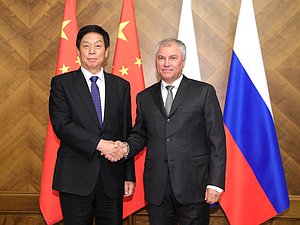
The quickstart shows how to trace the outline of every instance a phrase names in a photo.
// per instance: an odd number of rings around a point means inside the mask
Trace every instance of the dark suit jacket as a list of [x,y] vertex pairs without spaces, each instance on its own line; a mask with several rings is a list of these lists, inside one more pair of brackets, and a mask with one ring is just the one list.
[[104,72],[105,80],[105,107],[103,128],[101,128],[89,89],[81,69],[52,78],[49,105],[50,116],[54,131],[61,142],[58,150],[53,181],[53,189],[64,192],[85,196],[89,194],[94,190],[99,174],[102,178],[107,195],[111,197],[118,198],[122,197],[124,192],[124,180],[135,181],[134,166],[133,160],[112,163],[99,154],[96,148],[100,139],[113,140],[126,140],[127,136],[131,130],[132,123],[131,118],[130,86],[128,82],[116,76]]
[[162,202],[168,177],[169,176],[174,193],[177,200],[180,204],[190,204],[200,202],[204,200],[206,186],[209,184],[217,186],[224,189],[225,175],[225,135],[223,125],[222,115],[215,91],[211,85],[189,79],[184,76],[174,99],[169,117],[166,115],[161,94],[161,81],[155,84],[137,95],[137,114],[136,123],[128,140],[130,151],[129,157],[132,157],[147,145],[147,149],[144,172],[144,182],[146,201],[151,204],[158,205]]

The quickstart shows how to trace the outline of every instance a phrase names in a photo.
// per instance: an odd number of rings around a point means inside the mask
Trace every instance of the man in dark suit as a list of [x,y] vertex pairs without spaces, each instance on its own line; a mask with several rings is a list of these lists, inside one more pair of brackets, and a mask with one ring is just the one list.
[[189,79],[182,74],[186,54],[185,45],[177,39],[166,39],[159,42],[156,52],[156,70],[162,80],[138,94],[137,99],[137,115],[135,125],[127,141],[130,149],[128,157],[134,156],[147,145],[144,173],[145,198],[148,203],[151,225],[178,225],[205,225],[209,224],[209,204],[215,203],[219,198],[224,187],[225,177],[225,163],[226,159],[225,146],[225,136],[221,111],[214,88],[208,84]]
[[94,214],[97,225],[122,225],[122,211],[123,195],[127,196],[132,195],[135,181],[134,164],[133,160],[124,160],[114,163],[105,159],[104,155],[110,154],[117,160],[121,159],[126,153],[110,140],[125,140],[131,130],[131,117],[130,86],[128,82],[103,70],[103,62],[108,55],[109,45],[109,35],[102,27],[95,25],[88,25],[79,30],[76,43],[81,61],[81,69],[52,78],[49,106],[51,120],[55,133],[60,140],[60,146],[58,150],[53,182],[53,189],[59,191],[61,204],[65,225],[85,225],[92,224]]

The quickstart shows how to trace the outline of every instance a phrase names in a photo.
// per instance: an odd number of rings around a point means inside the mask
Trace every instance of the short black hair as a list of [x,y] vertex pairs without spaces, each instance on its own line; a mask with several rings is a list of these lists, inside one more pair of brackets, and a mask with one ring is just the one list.
[[78,47],[78,51],[80,48],[80,44],[83,37],[88,33],[93,32],[98,33],[103,37],[105,48],[106,50],[110,45],[110,40],[109,35],[101,26],[95,25],[87,25],[83,27],[79,30],[79,31],[77,35],[76,44],[77,49]]

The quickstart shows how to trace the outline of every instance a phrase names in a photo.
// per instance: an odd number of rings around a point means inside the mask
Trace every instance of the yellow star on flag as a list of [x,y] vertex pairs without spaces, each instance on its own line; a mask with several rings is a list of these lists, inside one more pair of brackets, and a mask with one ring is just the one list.
[[123,65],[121,70],[118,70],[121,72],[121,76],[124,76],[125,74],[128,75],[128,72],[129,68],[125,68]]
[[71,67],[68,66],[65,66],[65,64],[62,65],[64,66],[58,69],[62,71],[62,73],[65,73],[69,71],[67,70]]
[[142,63],[141,58],[137,58],[136,56],[136,62],[134,64],[138,65],[140,69]]
[[74,62],[77,63],[79,65],[81,65],[81,62],[79,56],[77,56],[77,60]]
[[68,40],[68,38],[64,31],[64,28],[72,21],[70,20],[65,20],[64,22],[63,20],[61,34],[61,38]]
[[122,40],[127,41],[127,39],[123,32],[123,29],[128,25],[130,21],[125,21],[127,22],[123,22],[119,24],[118,37],[118,38]]

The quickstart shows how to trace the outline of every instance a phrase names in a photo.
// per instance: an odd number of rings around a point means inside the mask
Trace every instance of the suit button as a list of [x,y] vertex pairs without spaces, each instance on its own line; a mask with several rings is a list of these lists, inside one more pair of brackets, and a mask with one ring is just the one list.
[[172,140],[169,138],[167,138],[167,142],[170,142]]
[[167,122],[170,123],[172,121],[169,119],[167,119]]

